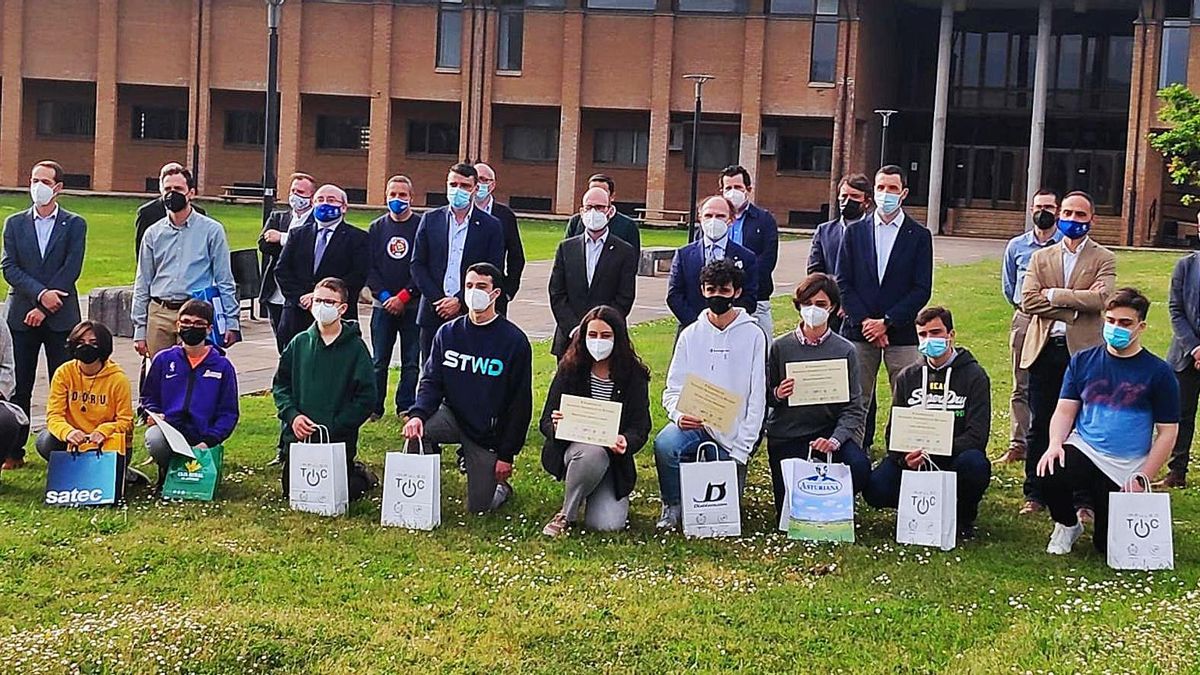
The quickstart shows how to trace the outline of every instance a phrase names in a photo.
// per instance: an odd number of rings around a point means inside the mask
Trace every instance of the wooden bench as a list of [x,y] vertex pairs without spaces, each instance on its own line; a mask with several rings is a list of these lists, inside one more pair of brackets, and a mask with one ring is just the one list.
[[642,247],[637,271],[639,276],[655,277],[662,273],[669,273],[675,255],[676,249],[669,247]]
[[634,210],[637,215],[636,219],[639,223],[655,227],[668,227],[672,228],[685,226],[690,212],[684,211],[661,209],[638,208]]
[[227,203],[249,203],[262,202],[264,190],[261,185],[241,183],[236,183],[232,185],[221,186],[222,192],[218,197]]

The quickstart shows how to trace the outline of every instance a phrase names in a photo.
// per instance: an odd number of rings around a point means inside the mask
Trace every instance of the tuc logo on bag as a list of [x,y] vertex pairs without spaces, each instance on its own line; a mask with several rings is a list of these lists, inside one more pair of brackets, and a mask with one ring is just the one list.
[[1141,539],[1148,538],[1152,532],[1158,529],[1160,525],[1160,520],[1156,517],[1131,516],[1126,518],[1126,527],[1136,536]]
[[300,468],[300,473],[306,484],[310,487],[316,487],[320,485],[322,481],[329,477],[329,468],[325,465],[303,464]]
[[719,483],[709,483],[706,489],[705,494],[703,499],[693,497],[693,503],[698,506],[725,502],[727,493],[726,482]]
[[930,494],[915,494],[911,497],[913,506],[920,515],[927,515],[931,510],[937,506],[937,499],[936,495]]
[[422,476],[415,476],[407,474],[402,474],[395,477],[395,487],[399,489],[402,496],[408,499],[413,499],[419,492],[426,490],[426,479]]

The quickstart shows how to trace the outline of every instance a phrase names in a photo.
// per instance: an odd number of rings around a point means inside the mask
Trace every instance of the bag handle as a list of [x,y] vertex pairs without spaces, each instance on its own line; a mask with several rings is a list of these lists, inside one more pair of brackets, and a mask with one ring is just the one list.
[[315,425],[315,429],[313,433],[309,435],[307,440],[312,439],[315,435],[317,438],[316,443],[331,443],[331,437],[328,428],[324,425]]
[[[813,460],[813,449],[811,443],[808,448],[807,455],[807,461],[811,463]],[[831,464],[832,462],[831,453],[820,453],[825,455],[826,459],[826,464]]]
[[918,466],[917,471],[939,471],[938,467],[932,461],[927,451],[921,450],[921,464]]
[[[423,440],[423,436],[417,436],[416,439],[418,443],[418,454],[422,456],[426,454],[424,450]],[[405,443],[405,449],[406,453],[411,444],[413,439],[407,439]]]
[[1150,480],[1147,475],[1139,471],[1131,475],[1122,486],[1123,491],[1128,492],[1132,492],[1129,488],[1137,483],[1139,479],[1140,479],[1144,486],[1144,492],[1148,494],[1153,492]]
[[700,462],[708,461],[703,459],[704,453],[701,451],[707,446],[712,446],[716,455],[719,451],[719,447],[717,443],[711,440],[709,441],[704,441],[697,446],[697,457],[695,461]]

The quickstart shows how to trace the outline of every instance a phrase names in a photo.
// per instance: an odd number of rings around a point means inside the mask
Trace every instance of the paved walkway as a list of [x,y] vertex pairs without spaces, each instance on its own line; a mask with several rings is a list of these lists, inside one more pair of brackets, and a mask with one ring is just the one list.
[[[265,318],[249,321],[243,313],[243,341],[231,349],[230,356],[237,369],[240,392],[244,394],[268,390],[276,366],[277,356],[273,335]],[[547,339],[553,335],[555,323],[546,298],[546,290],[553,261],[537,261],[526,265],[522,281],[523,291],[509,307],[509,318],[524,329],[531,340]],[[935,257],[937,262],[951,265],[967,264],[987,259],[1000,259],[1006,242],[998,240],[937,237],[935,241]],[[777,293],[787,293],[805,276],[809,245],[809,239],[781,242],[779,261],[774,276]],[[664,275],[656,278],[638,277],[638,300],[631,315],[631,323],[640,323],[671,316],[665,302],[667,279]],[[114,358],[129,375],[134,387],[135,401],[137,396],[137,372],[141,362],[129,338],[117,338],[114,347]],[[47,398],[48,381],[42,375],[34,387],[32,415],[34,426],[39,428],[44,422],[44,405]],[[369,341],[369,325],[363,324],[364,336]],[[369,308],[359,312],[364,319],[369,316]]]

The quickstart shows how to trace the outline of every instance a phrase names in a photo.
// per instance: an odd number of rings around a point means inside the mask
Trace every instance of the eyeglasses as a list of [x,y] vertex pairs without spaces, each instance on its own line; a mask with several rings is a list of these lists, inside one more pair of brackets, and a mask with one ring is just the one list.
[[326,306],[335,307],[340,304],[341,304],[341,300],[322,298],[315,298],[315,296],[312,300],[313,303],[322,305]]
[[592,211],[607,211],[610,207],[607,205],[583,205],[582,210],[583,212]]
[[180,328],[208,328],[210,324],[206,322],[188,322],[180,321]]

